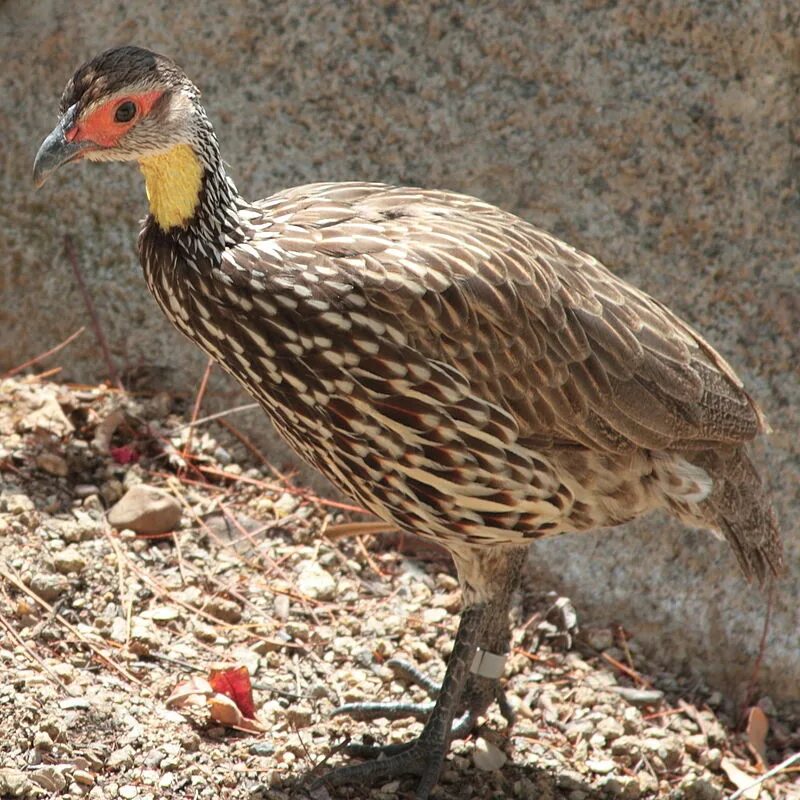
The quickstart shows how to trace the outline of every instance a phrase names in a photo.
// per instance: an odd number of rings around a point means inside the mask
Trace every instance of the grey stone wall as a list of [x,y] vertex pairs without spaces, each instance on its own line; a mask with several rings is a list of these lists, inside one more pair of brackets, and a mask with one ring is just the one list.
[[[467,3],[389,2],[264,2],[233,0],[195,4],[6,0],[0,7],[0,148],[2,164],[0,218],[0,369],[48,348],[86,322],[85,310],[63,252],[63,236],[72,234],[116,362],[126,368],[163,367],[162,380],[193,393],[204,360],[161,319],[143,284],[134,253],[138,220],[146,210],[140,176],[130,165],[89,165],[67,169],[35,194],[29,178],[33,154],[55,120],[58,95],[75,66],[104,47],[138,43],[172,55],[200,85],[237,185],[245,196],[261,197],[288,185],[320,180],[367,179],[450,188],[480,196],[518,213],[596,255],[620,274],[666,302],[711,339],[762,402],[776,433],[756,451],[785,526],[790,573],[778,592],[763,673],[764,690],[776,698],[797,698],[800,681],[800,548],[797,543],[800,322],[798,76],[800,72],[799,13],[795,2],[608,1]],[[756,591],[747,591],[728,552],[705,535],[656,517],[621,530],[551,541],[532,551],[535,578],[570,592],[593,620],[617,619],[666,661],[681,661],[731,690],[742,683],[757,646],[765,601]],[[91,379],[105,375],[97,346],[87,332],[59,360],[68,378]],[[238,403],[235,390],[220,377],[213,386],[212,402]]]

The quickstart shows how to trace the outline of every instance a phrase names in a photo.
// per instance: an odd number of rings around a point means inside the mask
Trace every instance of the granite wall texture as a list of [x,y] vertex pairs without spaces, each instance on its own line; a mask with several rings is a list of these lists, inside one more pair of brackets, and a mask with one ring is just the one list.
[[[600,258],[618,273],[666,302],[715,342],[763,404],[776,432],[756,450],[785,527],[790,572],[777,594],[763,673],[764,690],[776,698],[797,699],[800,676],[800,552],[798,544],[800,427],[800,268],[798,94],[800,70],[800,15],[794,2],[664,0],[476,3],[380,2],[154,2],[132,5],[111,0],[65,3],[56,0],[7,0],[0,7],[0,146],[2,203],[0,209],[0,370],[39,353],[86,323],[86,312],[64,254],[63,237],[71,233],[117,363],[192,393],[204,360],[164,322],[145,290],[135,257],[135,236],[145,206],[140,176],[130,165],[89,165],[65,170],[36,194],[29,181],[33,154],[55,120],[58,96],[75,66],[104,47],[138,43],[171,54],[200,85],[234,176],[244,196],[261,197],[288,185],[320,180],[367,179],[442,187],[479,195],[542,225]],[[764,611],[764,597],[746,589],[727,550],[707,536],[656,517],[619,530],[547,542],[531,553],[534,578],[572,593],[588,619],[617,620],[666,661],[683,662],[732,691],[752,664]],[[60,359],[69,378],[92,379],[106,373],[91,335],[85,333]],[[211,398],[219,405],[239,402],[234,389],[219,376]]]

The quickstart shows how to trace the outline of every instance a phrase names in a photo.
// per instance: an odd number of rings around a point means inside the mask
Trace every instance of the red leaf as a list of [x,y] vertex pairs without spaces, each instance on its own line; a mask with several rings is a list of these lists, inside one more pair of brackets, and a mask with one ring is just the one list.
[[249,672],[245,666],[233,667],[211,668],[208,680],[215,691],[228,697],[233,700],[245,718],[255,719],[255,709]]
[[137,462],[141,456],[136,450],[136,449],[128,445],[124,445],[122,446],[110,448],[110,453],[113,459],[118,463],[123,465]]

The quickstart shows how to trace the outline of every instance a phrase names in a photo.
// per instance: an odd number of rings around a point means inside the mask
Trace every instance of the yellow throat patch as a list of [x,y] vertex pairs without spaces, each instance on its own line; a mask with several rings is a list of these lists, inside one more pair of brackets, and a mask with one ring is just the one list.
[[145,178],[145,185],[151,213],[161,228],[167,230],[172,227],[185,225],[193,215],[197,207],[202,183],[203,167],[191,147],[186,144],[181,144],[164,153],[142,159],[138,162]]

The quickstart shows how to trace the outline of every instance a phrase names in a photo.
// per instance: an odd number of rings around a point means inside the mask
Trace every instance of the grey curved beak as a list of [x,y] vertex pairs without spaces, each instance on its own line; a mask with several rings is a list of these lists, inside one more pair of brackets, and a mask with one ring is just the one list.
[[66,137],[66,132],[73,126],[75,111],[74,105],[63,115],[54,129],[44,140],[37,153],[33,167],[33,180],[37,188],[41,187],[50,175],[61,166],[75,159],[85,150],[95,146],[91,141],[69,141]]

